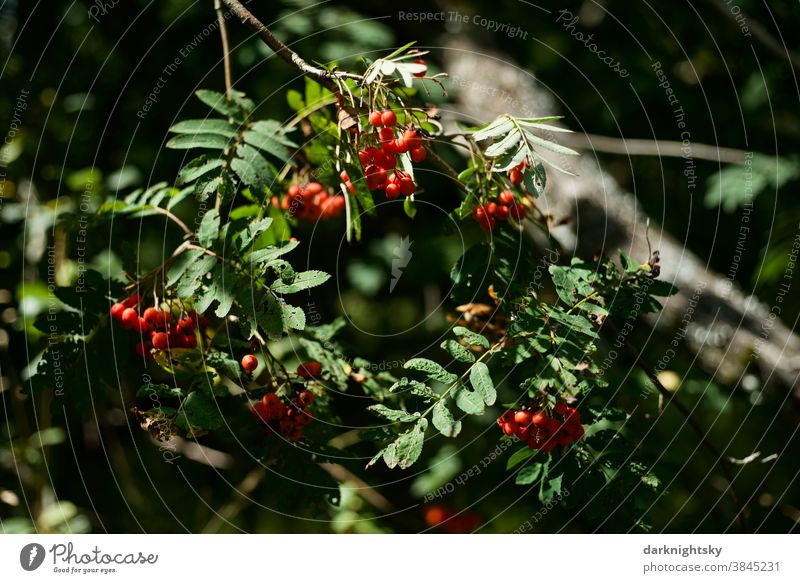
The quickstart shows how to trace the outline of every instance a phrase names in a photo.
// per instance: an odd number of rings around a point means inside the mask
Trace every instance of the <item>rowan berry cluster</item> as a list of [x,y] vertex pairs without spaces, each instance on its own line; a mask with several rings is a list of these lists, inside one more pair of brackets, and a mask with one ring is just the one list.
[[568,407],[564,402],[558,402],[553,409],[553,413],[562,417],[563,421],[558,420],[543,409],[533,408],[526,408],[506,411],[497,421],[504,434],[517,437],[522,441],[527,441],[529,448],[541,450],[546,453],[551,451],[559,445],[566,446],[580,439],[584,434],[584,429],[581,423],[579,412],[574,408]]
[[466,534],[475,531],[483,522],[482,516],[470,510],[464,510],[457,512],[448,506],[436,504],[425,506],[423,511],[426,524],[432,528],[439,528],[450,534]]
[[290,216],[314,222],[341,216],[345,209],[345,201],[343,196],[327,191],[319,182],[310,182],[304,185],[293,184],[289,188],[285,197],[279,202],[277,197],[273,197],[272,202],[273,206],[278,207],[286,211]]
[[496,226],[498,221],[504,221],[510,218],[520,222],[524,218],[526,211],[525,207],[521,203],[517,202],[516,198],[511,191],[507,190],[500,193],[497,200],[487,202],[472,211],[472,219],[476,221],[483,230],[488,231],[492,231]]
[[268,393],[258,402],[254,404],[253,411],[258,420],[265,425],[269,434],[277,432],[290,441],[299,441],[303,436],[303,429],[312,421],[312,417],[307,411],[314,401],[314,394],[310,391],[305,389],[298,392],[293,399],[285,401],[275,393]]
[[369,123],[378,131],[371,136],[374,143],[357,152],[364,172],[367,186],[371,191],[384,190],[388,200],[395,199],[402,195],[408,197],[416,192],[416,186],[410,174],[397,168],[399,154],[408,153],[413,162],[420,163],[425,160],[427,154],[423,144],[422,134],[417,128],[410,126],[400,133],[395,130],[397,123],[397,116],[393,110],[386,110],[382,112],[374,111],[369,114]]
[[176,348],[195,348],[198,344],[198,331],[201,342],[204,337],[205,330],[209,322],[205,317],[199,315],[193,310],[183,313],[180,317],[176,317],[171,310],[150,306],[139,314],[141,299],[137,293],[120,302],[115,303],[111,306],[110,314],[113,319],[118,321],[123,329],[137,332],[145,338],[134,348],[139,357],[151,354],[152,350],[166,351]]

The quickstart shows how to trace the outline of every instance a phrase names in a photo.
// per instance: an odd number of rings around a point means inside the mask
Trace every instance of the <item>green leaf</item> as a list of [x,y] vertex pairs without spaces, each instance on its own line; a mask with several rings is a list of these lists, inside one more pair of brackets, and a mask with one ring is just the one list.
[[452,414],[445,404],[445,399],[440,399],[433,408],[432,415],[432,424],[443,436],[455,438],[460,433],[462,425],[461,420],[455,420]]
[[276,171],[273,166],[266,161],[256,148],[246,145],[241,145],[236,149],[237,157],[231,161],[231,168],[237,175],[244,184],[259,192],[270,192],[279,184]]
[[221,119],[198,119],[194,120],[186,120],[178,123],[169,128],[170,132],[182,134],[215,134],[223,136],[227,138],[234,138],[238,133],[237,128],[226,121]]
[[526,446],[519,449],[512,454],[509,458],[507,462],[506,469],[508,470],[512,469],[527,459],[536,455],[537,451]]
[[456,326],[453,330],[454,334],[467,343],[474,346],[481,346],[488,349],[490,346],[489,340],[480,334],[472,331],[464,327]]
[[518,485],[528,485],[534,483],[540,475],[542,471],[542,463],[532,463],[522,468],[516,475],[515,482]]
[[326,282],[331,276],[327,273],[316,270],[311,270],[303,272],[297,273],[291,283],[285,283],[279,280],[270,287],[276,293],[284,294],[295,293],[313,287],[318,286]]
[[463,385],[458,385],[453,391],[453,397],[457,406],[464,412],[471,415],[478,415],[483,414],[485,407],[484,401],[481,395],[474,391]]
[[241,368],[239,363],[231,358],[226,353],[218,352],[209,352],[206,356],[206,363],[213,368],[219,373],[232,379],[238,379],[241,375]]
[[505,134],[515,128],[514,123],[508,116],[504,115],[485,125],[473,133],[473,136],[476,141],[481,141],[490,138],[495,138]]
[[223,136],[215,134],[179,134],[168,141],[165,146],[171,149],[184,149],[203,148],[208,149],[223,150],[229,146],[229,140]]
[[471,351],[453,339],[447,339],[439,345],[452,356],[455,360],[466,363],[471,363],[476,361],[475,357]]
[[253,251],[248,258],[252,263],[259,264],[267,263],[291,251],[299,245],[299,242],[295,241],[288,241],[279,246],[271,246]]
[[167,287],[173,287],[184,274],[203,254],[201,250],[190,249],[180,254],[171,264],[167,272]]
[[272,134],[264,133],[252,129],[244,133],[244,141],[249,144],[275,157],[283,162],[287,162],[292,160],[293,156],[292,152]]
[[212,246],[219,236],[220,222],[219,212],[215,208],[211,208],[204,214],[198,229],[198,243],[202,246],[207,248]]
[[549,268],[557,293],[564,302],[571,305],[577,302],[579,298],[591,295],[595,290],[587,280],[594,274],[591,270],[574,266],[568,266],[550,265]]
[[[419,457],[422,451],[424,440],[424,434],[428,424],[427,419],[423,418],[416,423],[412,429],[405,433],[401,434],[399,438],[394,442],[395,447],[396,465],[401,469],[405,469],[411,466]],[[395,467],[390,465],[389,467]]]
[[201,279],[217,265],[217,258],[206,254],[202,254],[199,258],[187,267],[176,284],[175,291],[179,298],[184,299],[191,297],[202,283]]
[[417,210],[414,200],[413,194],[412,196],[406,197],[403,204],[404,211],[407,216],[412,219],[416,216]]
[[497,141],[487,148],[486,147],[485,154],[489,157],[493,158],[503,154],[518,144],[522,137],[521,133],[518,131],[511,131],[501,140]]
[[183,167],[180,171],[178,177],[177,182],[178,186],[190,183],[225,164],[224,160],[220,158],[216,158],[210,159],[205,155],[194,159]]
[[470,372],[470,382],[475,390],[481,397],[486,405],[493,405],[497,396],[487,365],[482,362],[477,362],[472,368]]
[[390,421],[409,422],[417,421],[419,419],[419,415],[407,413],[406,411],[392,409],[380,404],[379,404],[368,407],[368,410]]
[[301,308],[289,305],[285,302],[281,301],[280,304],[281,305],[282,319],[285,329],[304,330],[306,323],[306,318],[305,313]]
[[270,217],[265,217],[259,220],[251,222],[245,229],[240,232],[239,237],[239,250],[243,252],[247,250],[254,240],[258,237],[270,227],[273,221]]
[[456,375],[448,372],[438,364],[428,359],[420,358],[409,359],[403,366],[407,369],[417,370],[426,374],[428,378],[436,380],[445,384],[451,384],[456,381],[457,377]]
[[620,258],[621,263],[624,271],[630,274],[636,273],[642,268],[639,264],[621,250],[619,250]]
[[215,401],[204,393],[198,391],[194,391],[188,395],[181,405],[181,409],[176,417],[176,423],[182,428],[188,431],[199,429],[202,430],[212,430],[219,429],[224,426],[224,420]]
[[201,101],[216,111],[227,116],[236,117],[240,119],[244,117],[245,113],[243,105],[248,105],[252,107],[252,102],[244,98],[244,94],[239,92],[232,92],[232,98],[235,94],[235,99],[228,101],[225,95],[221,93],[211,90],[201,89],[194,93]]

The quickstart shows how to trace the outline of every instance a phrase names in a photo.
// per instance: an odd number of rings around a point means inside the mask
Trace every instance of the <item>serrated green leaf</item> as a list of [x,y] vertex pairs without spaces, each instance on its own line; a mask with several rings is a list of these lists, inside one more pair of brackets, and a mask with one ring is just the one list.
[[453,397],[457,406],[464,412],[471,415],[478,415],[483,414],[485,407],[484,401],[480,394],[463,385],[458,385],[453,391]]
[[176,423],[182,428],[186,430],[198,429],[205,430],[213,430],[218,429],[224,426],[224,420],[215,401],[204,393],[198,391],[194,391],[188,395],[183,402],[176,418]]
[[303,272],[297,273],[291,283],[285,283],[281,281],[276,282],[270,287],[275,293],[284,294],[294,293],[320,285],[324,283],[330,278],[330,274],[316,270],[310,270]]
[[470,372],[470,382],[474,389],[481,397],[486,405],[493,405],[497,396],[487,365],[482,362],[477,362],[472,368]]
[[276,171],[273,166],[266,161],[256,148],[242,144],[237,147],[236,152],[237,156],[230,163],[231,168],[244,184],[259,192],[270,192],[279,184]]
[[239,250],[243,252],[247,250],[254,240],[257,238],[270,227],[273,221],[270,217],[266,217],[252,222],[244,229],[239,233]]
[[488,349],[490,346],[489,340],[482,335],[460,326],[453,327],[454,334],[467,343],[474,346],[481,346]]
[[285,329],[304,330],[306,323],[306,318],[305,313],[301,308],[293,306],[281,301],[280,303],[282,312],[282,318]]
[[445,399],[440,399],[435,405],[432,412],[432,424],[443,436],[455,438],[460,433],[462,426],[461,420],[455,420],[452,414],[445,404]]
[[522,137],[521,133],[515,128],[514,130],[509,132],[505,137],[489,146],[484,152],[488,157],[493,158],[497,157],[505,153],[518,144]]
[[204,214],[198,229],[198,243],[202,246],[207,248],[212,246],[219,236],[220,222],[219,212],[215,208],[211,208]]
[[528,485],[534,483],[540,475],[542,471],[542,463],[532,463],[522,468],[516,475],[515,482],[518,485]]
[[368,410],[390,421],[409,422],[415,421],[419,419],[419,415],[411,414],[405,411],[392,409],[380,404],[369,406]]
[[439,364],[428,359],[420,358],[409,359],[404,365],[404,368],[415,370],[425,373],[427,377],[436,380],[445,384],[451,384],[456,381],[457,377],[456,375],[448,372]]
[[512,454],[509,458],[506,465],[506,469],[508,470],[512,469],[527,459],[536,455],[537,451],[526,446],[519,449]]
[[236,126],[231,125],[227,120],[217,119],[196,119],[194,120],[185,120],[178,123],[169,128],[170,132],[181,134],[215,134],[223,136],[227,138],[234,138],[238,133]]
[[225,161],[220,158],[212,158],[210,159],[206,156],[200,156],[187,164],[180,170],[177,181],[178,185],[188,184],[216,169],[224,165]]
[[481,141],[490,138],[495,138],[505,134],[515,128],[514,122],[507,116],[503,115],[488,124],[473,132],[473,136],[476,141]]
[[466,348],[458,342],[452,339],[448,339],[441,343],[441,348],[448,352],[454,359],[461,362],[470,363],[475,362],[476,358],[470,350]]
[[171,149],[188,149],[201,148],[208,149],[223,150],[229,146],[230,141],[223,136],[215,134],[179,134],[168,141],[165,146]]
[[422,451],[424,440],[424,434],[428,424],[427,419],[423,418],[418,420],[414,427],[405,433],[401,434],[395,442],[396,465],[401,469],[405,469],[411,466],[419,457]]
[[225,115],[242,119],[245,113],[242,105],[248,105],[253,103],[248,100],[244,99],[244,94],[236,92],[238,99],[230,101],[229,102],[224,94],[215,91],[204,89],[200,89],[194,93],[201,101],[216,111]]
[[283,244],[278,246],[270,246],[263,249],[259,249],[254,251],[249,255],[248,260],[256,264],[262,264],[267,263],[291,251],[299,245],[299,242],[295,241],[288,241]]

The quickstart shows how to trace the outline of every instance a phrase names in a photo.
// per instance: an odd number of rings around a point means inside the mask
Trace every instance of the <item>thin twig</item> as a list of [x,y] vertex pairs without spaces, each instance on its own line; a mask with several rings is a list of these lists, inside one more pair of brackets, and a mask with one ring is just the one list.
[[252,30],[281,58],[301,71],[304,75],[312,78],[334,93],[339,93],[339,88],[332,78],[363,80],[361,75],[343,72],[337,72],[333,73],[324,69],[310,65],[295,52],[274,36],[271,31],[237,0],[222,0],[239,19]]
[[225,92],[227,100],[231,101],[232,79],[229,44],[225,16],[222,9],[221,0],[214,0],[214,8],[216,13],[219,26],[222,45],[224,73],[226,92]]

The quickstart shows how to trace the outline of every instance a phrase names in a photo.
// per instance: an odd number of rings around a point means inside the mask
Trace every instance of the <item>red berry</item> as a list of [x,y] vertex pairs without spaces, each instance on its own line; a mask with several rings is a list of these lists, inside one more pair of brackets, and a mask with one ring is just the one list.
[[385,191],[387,199],[392,200],[398,198],[400,195],[400,188],[396,183],[392,182],[392,183],[387,184]]
[[514,167],[509,174],[509,178],[512,184],[517,185],[521,184],[523,181],[523,176],[521,171]]
[[258,366],[258,361],[255,355],[248,354],[243,357],[241,361],[241,365],[244,370],[248,372],[253,372]]
[[399,179],[399,187],[401,194],[407,197],[415,193],[416,187],[413,181],[410,177],[406,176]]
[[554,407],[555,414],[556,413],[560,415],[564,415],[566,412],[568,408],[565,402],[558,402]]
[[509,208],[509,214],[514,220],[521,221],[525,217],[526,211],[525,207],[521,204],[517,203],[510,207]]
[[433,505],[424,510],[424,516],[426,524],[430,527],[436,526],[448,520],[452,515],[452,511],[444,506],[438,505]]
[[472,210],[471,216],[475,221],[480,222],[486,215],[486,211],[483,206],[479,206]]
[[369,123],[375,127],[379,127],[383,125],[382,116],[381,112],[374,111],[369,114]]
[[128,307],[122,313],[121,318],[122,326],[127,329],[133,329],[138,328],[139,318],[137,311],[133,308]]
[[397,164],[396,156],[393,154],[384,154],[382,162],[378,165],[388,170],[396,168]]
[[494,217],[498,220],[504,220],[508,219],[509,215],[509,207],[502,204],[497,206],[494,213]]
[[379,134],[380,141],[385,143],[394,140],[395,136],[394,130],[388,127],[384,127],[380,129]]
[[166,350],[169,346],[169,342],[168,335],[163,332],[157,332],[151,337],[152,343],[154,348],[158,350]]
[[315,377],[319,377],[322,371],[322,367],[320,363],[315,361],[304,363],[298,366],[297,371],[297,375],[303,378]]
[[120,320],[122,316],[122,314],[126,308],[122,303],[115,303],[111,306],[110,313],[111,317],[115,319]]
[[323,188],[321,184],[317,182],[309,182],[302,190],[304,197],[311,197],[322,192]]
[[415,128],[408,128],[403,135],[403,140],[407,145],[409,149],[416,149],[422,146],[422,138],[420,132]]
[[496,212],[497,206],[497,204],[493,202],[490,202],[485,205],[486,213],[490,216],[494,216]]
[[426,151],[424,147],[420,147],[414,149],[410,152],[412,160],[416,163],[422,163],[426,158]]
[[496,226],[496,222],[494,218],[485,214],[478,222],[481,229],[488,232],[493,230]]
[[514,194],[511,191],[507,190],[500,193],[498,197],[501,204],[508,206],[512,205],[516,202]]
[[135,346],[135,350],[136,354],[144,358],[149,352],[149,346],[147,342],[143,340]]
[[390,110],[385,110],[381,115],[381,120],[383,125],[387,127],[392,127],[396,125],[397,121],[397,117],[395,113]]
[[530,423],[532,415],[530,411],[526,410],[517,410],[514,415],[514,420],[517,424],[522,425],[527,425]]
[[502,429],[505,434],[510,436],[515,434],[520,430],[517,424],[511,422],[507,422],[502,425]]
[[396,152],[401,153],[405,153],[410,149],[409,144],[403,137],[399,137],[393,141],[393,147]]
[[307,390],[302,390],[298,395],[298,402],[303,408],[310,406],[314,401],[315,397],[312,392]]
[[140,297],[138,293],[137,293],[125,299],[122,303],[125,308],[130,308],[135,306],[140,302]]

